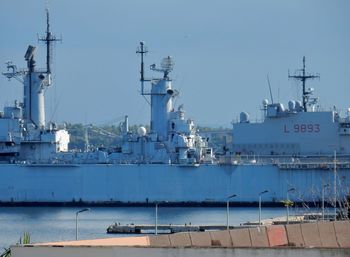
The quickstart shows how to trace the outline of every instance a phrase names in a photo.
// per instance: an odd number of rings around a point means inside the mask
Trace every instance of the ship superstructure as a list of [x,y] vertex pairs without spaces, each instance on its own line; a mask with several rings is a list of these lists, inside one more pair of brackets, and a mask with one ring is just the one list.
[[[140,127],[137,134],[129,133],[127,117],[123,125],[123,137],[117,144],[116,151],[110,154],[109,158],[112,163],[159,163],[168,164],[197,165],[201,163],[213,163],[214,158],[212,149],[208,147],[208,143],[196,132],[196,128],[192,119],[185,119],[185,112],[182,104],[175,110],[173,103],[179,92],[172,87],[172,81],[169,75],[173,68],[174,64],[173,59],[169,56],[163,59],[159,68],[154,64],[150,65],[150,70],[164,74],[161,78],[146,79],[144,75],[144,55],[147,51],[144,42],[140,42],[140,46],[137,52],[141,55],[141,95],[150,97],[149,103],[151,108],[150,132],[147,132],[145,127]],[[150,83],[150,89],[147,92],[145,83]]]
[[[13,162],[24,161],[28,163],[60,163],[64,164],[71,163],[158,163],[170,164],[195,165],[202,163],[212,163],[214,159],[212,149],[208,147],[208,143],[197,134],[193,120],[185,118],[183,106],[179,106],[175,111],[172,100],[177,97],[178,93],[172,86],[172,80],[169,75],[173,68],[174,62],[170,56],[163,59],[159,68],[154,64],[150,66],[151,70],[163,74],[161,78],[144,79],[144,55],[147,51],[142,41],[138,51],[141,56],[141,95],[150,97],[151,114],[150,131],[147,132],[145,127],[140,127],[137,134],[129,132],[127,115],[122,126],[122,137],[114,148],[107,151],[96,150],[78,153],[74,152],[68,152],[69,135],[65,129],[58,129],[55,123],[46,124],[45,117],[45,91],[52,85],[51,74],[51,54],[52,43],[58,40],[50,30],[49,13],[47,9],[47,29],[45,37],[38,39],[45,42],[47,51],[46,58],[46,69],[37,69],[35,63],[36,46],[29,46],[25,56],[27,64],[27,69],[18,70],[10,61],[7,66],[7,72],[2,74],[9,79],[15,78],[23,83],[24,93],[23,102],[17,102],[11,107],[6,107],[0,121],[3,123],[1,132],[3,139],[3,155],[5,159]],[[150,83],[150,89],[147,93],[144,88],[146,83]]]
[[51,62],[50,60],[52,43],[57,40],[52,34],[50,30],[49,17],[49,13],[47,9],[47,26],[46,37],[39,39],[46,42],[47,50],[47,65],[46,69],[37,69],[35,59],[36,47],[29,45],[24,57],[27,64],[27,69],[19,69],[11,62],[7,62],[7,72],[2,74],[9,79],[16,79],[23,84],[23,102],[15,101],[15,105],[6,107],[0,115],[0,132],[1,156],[2,160],[14,162],[19,161],[47,162],[51,159],[53,154],[68,151],[69,136],[67,131],[63,129],[58,129],[55,123],[47,124],[45,118],[45,91],[52,85],[51,72]]
[[306,89],[306,80],[319,76],[306,73],[304,58],[302,72],[289,77],[303,81],[303,101],[290,101],[287,109],[280,103],[264,100],[262,108],[264,119],[261,123],[251,122],[247,113],[241,113],[239,122],[233,123],[233,143],[221,146],[215,153],[208,145],[209,138],[199,134],[193,120],[186,119],[183,104],[175,108],[174,99],[180,94],[173,86],[170,74],[174,67],[173,57],[168,56],[163,59],[160,66],[152,64],[149,69],[162,75],[155,78],[146,78],[144,59],[148,49],[142,41],[137,51],[141,60],[140,78],[142,95],[150,105],[151,118],[148,130],[140,126],[136,134],[129,131],[128,115],[122,124],[122,129],[115,146],[109,149],[100,148],[92,149],[87,144],[86,151],[72,151],[68,149],[69,135],[65,128],[45,121],[45,91],[52,85],[51,72],[51,44],[57,40],[50,31],[49,14],[47,10],[47,27],[46,36],[40,39],[46,43],[46,69],[37,69],[35,63],[35,46],[29,46],[25,56],[27,69],[19,69],[12,63],[7,63],[7,72],[3,73],[9,79],[15,78],[24,84],[24,100],[5,108],[0,117],[0,204],[147,204],[162,201],[175,204],[194,205],[210,202],[226,203],[229,196],[235,195],[234,202],[248,204],[256,202],[260,192],[269,191],[264,196],[266,202],[279,204],[293,188],[294,193],[289,195],[290,200],[301,202],[319,201],[322,193],[333,204],[349,195],[350,179],[350,114],[342,118],[336,110],[320,111],[317,107],[317,98],[313,98],[311,89]]
[[305,67],[305,56],[303,59],[303,68],[295,75],[289,77],[302,81],[302,101],[296,100],[292,100],[288,102],[288,107],[284,107],[283,103],[273,103],[273,97],[271,103],[265,98],[262,103],[263,122],[250,122],[249,115],[245,112],[241,112],[239,122],[233,122],[233,133],[234,141],[232,153],[236,155],[241,155],[279,157],[292,156],[296,157],[311,156],[333,156],[333,152],[337,152],[338,156],[350,156],[350,112],[348,111],[346,117],[341,117],[337,110],[325,111],[318,110],[318,98],[312,97],[314,91],[313,87],[306,90],[306,80],[319,77],[318,75],[307,74]]

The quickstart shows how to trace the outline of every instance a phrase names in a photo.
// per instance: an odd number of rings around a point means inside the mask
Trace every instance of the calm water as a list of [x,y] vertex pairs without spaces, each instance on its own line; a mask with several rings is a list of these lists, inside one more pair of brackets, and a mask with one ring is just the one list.
[[[16,243],[24,232],[30,232],[32,242],[42,242],[68,240],[75,240],[75,213],[82,208],[56,207],[0,207],[0,249],[6,246]],[[79,239],[85,239],[111,237],[121,236],[119,235],[110,235],[106,234],[106,228],[115,222],[126,224],[134,223],[153,224],[155,219],[155,209],[150,207],[146,208],[127,207],[92,207],[90,212],[84,212],[79,215]],[[159,207],[158,214],[159,224],[182,224],[186,223],[199,224],[226,224],[226,208],[181,208]],[[238,225],[247,221],[256,221],[258,218],[258,208],[244,208],[234,207],[230,209],[230,225]],[[263,208],[262,214],[262,218],[268,218],[280,216],[285,216],[285,208]],[[292,209],[292,214],[298,211]]]

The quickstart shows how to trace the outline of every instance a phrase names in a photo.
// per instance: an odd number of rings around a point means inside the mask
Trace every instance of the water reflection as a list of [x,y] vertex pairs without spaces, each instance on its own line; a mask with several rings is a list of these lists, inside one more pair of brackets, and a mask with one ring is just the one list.
[[[68,207],[0,207],[0,247],[2,248],[18,241],[23,232],[29,232],[31,236],[32,242],[41,242],[67,240],[75,240],[75,213],[82,208]],[[106,228],[110,225],[116,222],[123,224],[153,224],[155,219],[155,209],[151,207],[92,207],[90,212],[82,213],[79,217],[79,239],[114,237],[117,235],[110,235],[106,234]],[[221,207],[209,208],[189,207],[185,208],[165,207],[159,206],[158,213],[158,220],[159,224],[226,224],[226,208]],[[254,207],[250,208],[236,207],[230,208],[230,221],[231,225],[238,225],[247,221],[254,221],[258,219],[258,208]],[[262,215],[262,219],[285,215],[285,208],[263,208]]]

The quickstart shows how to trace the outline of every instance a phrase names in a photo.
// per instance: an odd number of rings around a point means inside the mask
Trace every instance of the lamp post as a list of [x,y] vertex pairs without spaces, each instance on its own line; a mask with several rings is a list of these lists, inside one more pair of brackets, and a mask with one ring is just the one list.
[[229,205],[230,199],[231,199],[237,196],[236,194],[233,194],[227,197],[227,199],[226,203],[227,203],[226,215],[227,217],[227,230],[229,230]]
[[337,173],[337,154],[335,150],[334,152],[334,165],[333,170],[334,168],[333,176],[334,174],[333,181],[334,179],[333,183],[334,197],[334,221],[336,221],[337,215],[337,187],[336,183]]
[[158,233],[157,229],[158,223],[158,208],[159,202],[156,201],[155,204],[155,235],[159,234]]
[[169,201],[155,201],[155,235],[159,234],[158,233],[158,205],[161,203],[166,203]]
[[286,204],[287,212],[287,224],[289,224],[289,203],[290,205],[289,196],[289,192],[291,192],[295,191],[295,188],[291,188],[287,190],[287,200]]
[[322,187],[322,219],[324,222],[324,216],[325,212],[324,214],[325,208],[325,188],[329,187],[329,184],[323,184]]
[[261,224],[261,210],[262,196],[263,194],[268,193],[268,190],[265,190],[259,193],[259,227]]
[[78,240],[78,214],[83,212],[90,211],[90,208],[84,208],[86,209],[82,209],[76,212],[76,229],[75,233],[76,231],[75,236],[76,240]]

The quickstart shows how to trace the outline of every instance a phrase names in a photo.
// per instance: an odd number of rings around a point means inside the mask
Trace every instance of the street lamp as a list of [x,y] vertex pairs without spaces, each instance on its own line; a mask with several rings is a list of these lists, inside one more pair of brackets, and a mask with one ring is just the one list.
[[158,225],[158,205],[161,203],[167,203],[167,201],[163,201],[159,202],[160,201],[155,201],[155,235],[159,234],[158,233],[158,227],[157,229]]
[[294,192],[295,190],[295,188],[289,188],[291,189],[287,190],[287,199],[286,203],[287,213],[287,224],[289,224],[289,203],[290,205],[289,196],[289,192]]
[[227,217],[227,230],[229,230],[229,205],[230,199],[231,199],[237,196],[238,195],[234,194],[227,197],[227,203],[226,201],[227,205],[227,209],[226,213]]
[[333,180],[334,197],[334,221],[336,221],[337,217],[337,186],[336,182],[337,176],[337,154],[335,149],[334,154],[334,169],[333,176],[334,174],[333,178],[334,182]]
[[90,211],[90,208],[84,208],[86,209],[82,209],[76,212],[76,232],[75,230],[76,234],[75,232],[76,236],[76,240],[78,240],[78,214],[83,212]]
[[157,233],[158,219],[158,206],[159,202],[155,202],[155,235],[159,234]]
[[268,193],[268,190],[265,190],[259,193],[259,227],[261,224],[261,210],[262,196],[263,194]]
[[324,211],[325,207],[324,204],[325,206],[324,200],[325,202],[325,188],[329,187],[329,184],[325,184],[323,185],[322,186],[322,219],[324,222]]

